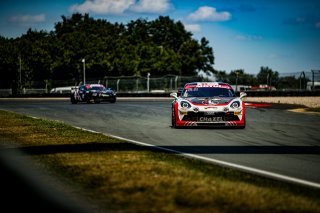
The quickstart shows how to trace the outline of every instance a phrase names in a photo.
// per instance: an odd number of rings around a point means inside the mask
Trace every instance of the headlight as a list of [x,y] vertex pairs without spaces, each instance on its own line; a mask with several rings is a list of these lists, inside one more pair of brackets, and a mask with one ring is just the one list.
[[231,103],[230,107],[233,108],[239,108],[240,106],[240,102],[238,101],[233,101],[235,102]]
[[181,107],[186,108],[191,108],[191,104],[186,101],[181,101],[180,104]]

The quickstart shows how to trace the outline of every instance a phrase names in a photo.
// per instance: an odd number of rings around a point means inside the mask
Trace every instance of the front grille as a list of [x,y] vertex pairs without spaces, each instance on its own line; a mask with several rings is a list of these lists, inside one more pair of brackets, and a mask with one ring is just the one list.
[[223,121],[221,122],[230,121],[239,121],[239,120],[238,116],[234,115],[233,112],[217,112],[213,115],[205,115],[204,112],[197,112],[199,113],[192,112],[188,112],[188,114],[183,117],[182,121],[186,121],[201,122],[216,122]]

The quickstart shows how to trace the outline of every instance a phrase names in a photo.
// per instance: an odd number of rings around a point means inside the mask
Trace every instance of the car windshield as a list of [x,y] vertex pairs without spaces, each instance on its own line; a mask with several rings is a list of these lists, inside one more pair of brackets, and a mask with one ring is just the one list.
[[226,88],[208,87],[199,87],[201,88],[196,87],[192,87],[190,88],[184,89],[182,93],[182,97],[217,97],[215,96],[222,97],[235,97],[235,93],[231,90]]
[[90,90],[101,90],[101,91],[105,88],[103,87],[91,87]]

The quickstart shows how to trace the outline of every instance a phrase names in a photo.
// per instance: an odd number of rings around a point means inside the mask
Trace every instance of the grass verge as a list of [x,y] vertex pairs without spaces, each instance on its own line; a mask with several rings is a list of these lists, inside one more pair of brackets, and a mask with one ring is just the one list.
[[21,150],[36,161],[34,166],[64,181],[68,188],[68,196],[81,196],[94,206],[97,212],[156,212],[286,212],[320,212],[320,190],[263,178],[193,159],[182,157],[176,154],[155,150],[114,139],[101,134],[82,131],[60,122],[37,119],[9,112],[0,111],[0,127],[1,151],[6,151],[8,147]]
[[316,108],[298,108],[290,109],[289,111],[301,113],[311,113],[316,115],[320,115],[320,108],[318,107]]
[[307,108],[306,111],[309,112],[315,112],[320,113],[320,107],[316,107],[314,108]]

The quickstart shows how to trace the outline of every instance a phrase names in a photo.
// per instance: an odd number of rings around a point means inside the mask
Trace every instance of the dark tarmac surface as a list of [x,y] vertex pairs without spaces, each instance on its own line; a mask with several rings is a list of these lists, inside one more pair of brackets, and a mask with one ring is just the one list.
[[[149,100],[121,100],[114,104],[83,104],[71,105],[68,99],[58,99],[54,100],[44,99],[20,99],[4,100],[0,99],[0,108],[36,117],[63,121],[72,125],[151,144],[164,148],[247,166],[289,176],[316,183],[320,183],[320,137],[319,132],[320,116],[314,115],[289,112],[286,110],[297,107],[292,105],[276,105],[265,107],[247,109],[247,126],[245,130],[225,129],[171,129],[170,124],[170,100],[164,100],[153,101]],[[48,184],[48,180],[55,181],[33,168],[31,160],[18,150],[11,151],[0,149],[0,180],[2,196],[1,201],[2,208],[9,212],[25,211],[30,212],[45,212],[78,213],[97,212],[95,207],[85,204],[81,198],[70,197],[63,191],[53,185]]]
[[107,103],[95,104],[71,104],[69,98],[59,99],[36,99],[0,99],[0,108],[36,117],[62,121],[71,125],[125,138],[207,158],[239,165],[272,173],[320,184],[320,137],[319,132],[320,116],[311,114],[290,112],[286,109],[296,107],[291,105],[274,104],[267,107],[247,108],[247,127],[243,129],[204,129],[172,129],[170,120],[171,112],[171,99],[120,99],[114,104]]

